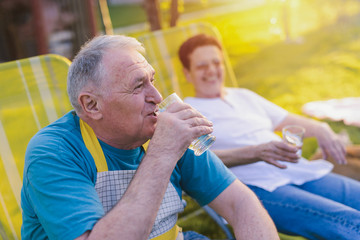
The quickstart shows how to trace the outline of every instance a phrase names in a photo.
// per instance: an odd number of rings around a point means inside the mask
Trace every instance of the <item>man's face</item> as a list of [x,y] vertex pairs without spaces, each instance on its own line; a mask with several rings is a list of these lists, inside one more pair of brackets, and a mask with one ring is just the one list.
[[190,70],[184,69],[185,74],[189,82],[191,82],[194,86],[197,97],[206,98],[210,98],[221,97],[224,75],[224,71],[223,56],[221,50],[215,46],[210,45],[199,47],[192,52],[189,56],[190,64]]
[[154,70],[140,53],[134,50],[129,50],[113,49],[105,54],[102,61],[105,70],[102,84],[100,90],[102,96],[99,101],[101,111],[103,118],[103,128],[105,132],[102,140],[100,132],[100,139],[113,146],[118,147],[131,149],[139,146],[151,138],[155,130],[157,119],[155,112],[157,109],[157,104],[161,103],[162,98],[160,94],[154,86]]

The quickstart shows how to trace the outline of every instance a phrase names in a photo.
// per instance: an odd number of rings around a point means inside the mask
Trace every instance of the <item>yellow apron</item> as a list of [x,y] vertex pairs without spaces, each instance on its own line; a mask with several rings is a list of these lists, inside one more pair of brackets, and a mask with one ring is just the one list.
[[[125,170],[109,171],[105,157],[99,142],[95,134],[90,126],[80,119],[80,126],[82,137],[87,148],[93,157],[97,170],[97,178],[95,187],[106,213],[111,210],[114,205],[118,202],[125,192],[127,187],[135,173],[136,170]],[[161,240],[182,240],[183,236],[181,228],[176,225],[177,217],[177,213],[183,211],[184,208],[181,200],[172,184],[170,182],[159,210],[152,230],[148,239]]]

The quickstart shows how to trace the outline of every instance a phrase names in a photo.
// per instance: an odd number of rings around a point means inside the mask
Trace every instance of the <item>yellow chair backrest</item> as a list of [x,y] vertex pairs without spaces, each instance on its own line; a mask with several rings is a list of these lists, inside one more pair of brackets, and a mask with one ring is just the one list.
[[26,148],[29,141],[36,132],[61,116],[71,109],[71,106],[66,93],[66,79],[70,61],[63,57],[57,55],[49,54],[0,64],[0,178],[0,239],[20,239],[21,218],[20,195],[22,185],[23,167]]
[[[212,25],[205,23],[196,23],[185,26],[181,26],[147,33],[138,37],[139,41],[144,44],[146,51],[146,57],[148,61],[154,68],[156,72],[155,79],[156,79],[155,84],[160,93],[165,97],[175,92],[182,98],[189,96],[194,96],[194,90],[191,84],[187,82],[182,71],[182,66],[180,61],[178,58],[178,50],[181,44],[190,37],[202,33],[213,36],[222,41],[219,31]],[[227,54],[224,48],[224,55],[226,75],[225,85],[228,86],[236,87],[237,85],[236,79]]]

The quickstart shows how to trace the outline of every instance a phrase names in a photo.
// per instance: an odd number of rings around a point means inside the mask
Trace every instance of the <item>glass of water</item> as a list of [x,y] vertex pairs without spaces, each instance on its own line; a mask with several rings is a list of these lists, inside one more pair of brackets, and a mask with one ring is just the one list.
[[302,150],[303,140],[305,132],[305,128],[302,127],[297,125],[287,125],[289,126],[285,126],[282,130],[283,140],[290,145],[298,147],[299,149],[297,152],[297,154],[300,158],[302,154]]
[[[216,138],[216,137],[210,134],[205,135],[201,136],[200,137],[196,139],[190,144],[189,148],[193,150],[195,155],[198,156],[200,155],[208,149],[214,142]],[[182,101],[175,92],[163,100],[159,105],[159,111],[161,112],[165,111],[168,106],[175,102],[182,102]]]

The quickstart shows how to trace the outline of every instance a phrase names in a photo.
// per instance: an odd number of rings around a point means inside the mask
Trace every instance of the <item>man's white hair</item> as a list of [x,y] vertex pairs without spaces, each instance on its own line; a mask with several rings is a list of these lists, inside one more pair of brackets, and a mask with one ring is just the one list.
[[77,100],[80,92],[83,88],[89,84],[94,84],[94,86],[100,86],[101,84],[104,69],[102,63],[102,59],[105,53],[110,49],[120,48],[125,49],[132,49],[144,54],[145,50],[141,43],[136,39],[131,37],[120,35],[104,35],[96,37],[84,44],[74,59],[69,69],[67,80],[67,90],[71,104],[77,113],[81,111],[81,107]]

